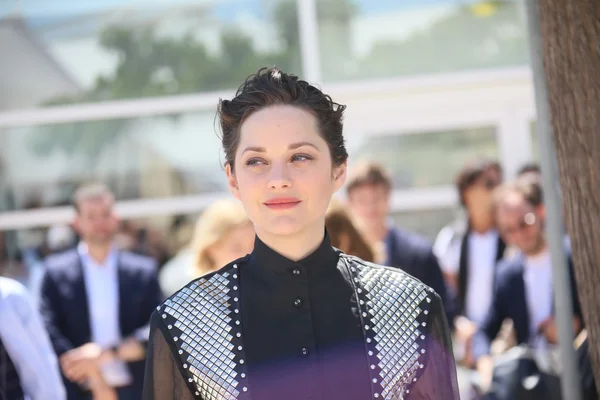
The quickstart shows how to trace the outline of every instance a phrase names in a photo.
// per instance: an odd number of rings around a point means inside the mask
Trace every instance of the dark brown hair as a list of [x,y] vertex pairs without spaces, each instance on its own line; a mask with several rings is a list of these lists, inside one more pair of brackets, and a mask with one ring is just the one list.
[[455,180],[455,185],[458,192],[460,202],[464,207],[465,203],[464,195],[466,191],[474,185],[482,175],[484,175],[487,171],[495,169],[501,175],[502,170],[498,162],[485,159],[477,159],[466,164],[459,172]]
[[108,187],[103,184],[99,183],[92,183],[88,184],[85,184],[79,187],[74,193],[72,197],[72,203],[75,209],[78,214],[80,210],[81,203],[88,201],[94,200],[107,199],[112,203],[115,199],[113,194]]
[[532,162],[528,162],[520,167],[517,172],[517,176],[519,177],[529,173],[540,174],[541,174],[541,169],[538,163]]
[[[347,254],[358,257],[365,261],[374,262],[375,256],[374,251],[356,227],[348,213],[340,206],[335,205],[330,208],[326,214],[325,224],[327,231],[330,236],[332,246],[338,248]],[[342,240],[343,235],[347,235],[349,241],[348,248],[341,248]]]
[[240,128],[243,123],[252,113],[274,105],[291,105],[299,107],[309,112],[316,118],[319,132],[328,145],[334,165],[338,166],[344,163],[348,156],[342,132],[343,128],[343,114],[346,106],[334,102],[329,95],[324,94],[321,90],[294,75],[285,73],[276,68],[261,68],[256,74],[250,75],[238,89],[234,98],[230,100],[220,99],[218,109],[218,114],[222,135],[221,141],[225,154],[226,162],[233,170],[235,156],[240,138]]
[[386,189],[390,190],[392,186],[392,181],[386,169],[382,165],[371,162],[362,162],[352,169],[347,180],[346,188],[346,192],[348,195],[357,187],[368,185],[376,186],[380,185],[385,187]]

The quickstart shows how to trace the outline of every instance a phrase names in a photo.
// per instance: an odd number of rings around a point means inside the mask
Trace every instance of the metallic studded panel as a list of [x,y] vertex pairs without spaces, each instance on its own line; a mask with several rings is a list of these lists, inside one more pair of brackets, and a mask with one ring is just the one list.
[[350,257],[344,257],[348,262],[359,302],[366,340],[374,397],[389,400],[402,400],[405,394],[409,393],[411,385],[418,380],[419,372],[424,368],[425,348],[425,330],[429,311],[426,309],[431,300],[428,296],[433,290],[401,271],[364,264]]
[[241,334],[237,266],[230,270],[216,273],[206,278],[201,278],[191,283],[165,302],[159,310],[177,348],[183,367],[187,371],[186,378],[193,388],[197,398],[204,400],[230,400],[246,398],[247,382]]

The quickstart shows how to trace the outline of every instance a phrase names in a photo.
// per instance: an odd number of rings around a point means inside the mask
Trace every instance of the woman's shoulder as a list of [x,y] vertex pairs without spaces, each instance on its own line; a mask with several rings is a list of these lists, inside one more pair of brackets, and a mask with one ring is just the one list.
[[430,295],[439,297],[435,291],[418,279],[398,268],[386,266],[366,261],[354,256],[341,253],[340,258],[345,261],[350,268],[351,273],[355,275],[355,282],[361,282],[363,286],[372,287],[386,287],[392,291],[406,293],[418,293],[424,296]]
[[247,262],[248,256],[236,260],[226,265],[220,269],[194,279],[178,290],[166,299],[157,309],[157,314],[171,314],[174,316],[185,315],[186,311],[194,312],[204,308],[214,310],[222,309],[223,305],[232,300],[237,300],[237,295],[239,283],[239,269]]

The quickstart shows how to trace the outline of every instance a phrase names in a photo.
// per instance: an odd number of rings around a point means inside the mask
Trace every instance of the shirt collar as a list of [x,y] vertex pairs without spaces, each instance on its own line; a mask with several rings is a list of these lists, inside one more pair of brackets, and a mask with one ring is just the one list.
[[88,246],[84,241],[80,241],[77,247],[77,251],[85,267],[92,265],[96,266],[101,265],[105,265],[111,267],[116,267],[117,263],[118,255],[118,251],[115,245],[112,245],[110,250],[104,263],[100,263],[95,260],[89,255],[89,251]]
[[252,268],[259,274],[264,274],[302,278],[308,278],[320,276],[336,270],[339,257],[339,252],[331,246],[330,237],[325,229],[324,238],[319,247],[312,253],[306,257],[298,261],[293,261],[272,249],[263,242],[256,235],[255,240],[254,249],[251,255],[252,263]]

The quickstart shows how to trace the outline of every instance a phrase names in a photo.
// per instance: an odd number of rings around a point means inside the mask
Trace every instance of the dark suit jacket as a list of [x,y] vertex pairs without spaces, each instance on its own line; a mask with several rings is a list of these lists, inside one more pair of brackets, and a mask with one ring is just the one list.
[[385,238],[386,254],[386,259],[384,265],[398,268],[418,279],[433,289],[441,298],[449,324],[452,326],[454,318],[456,314],[455,309],[450,301],[444,279],[436,257],[433,252],[431,244],[424,238],[418,235],[400,229],[396,227],[392,227]]
[[[88,307],[88,301],[83,273],[83,266],[78,251],[74,249],[48,257],[46,261],[46,270],[41,287],[41,313],[54,348],[59,357],[67,351],[92,341]],[[119,318],[121,334],[124,339],[149,324],[151,313],[163,301],[156,274],[156,263],[150,258],[127,252],[118,252],[119,303]],[[145,360],[128,364],[133,380],[133,386],[141,399]],[[63,375],[69,400],[78,400],[84,398],[85,394],[77,385],[70,382]]]
[[[499,263],[496,272],[497,273],[492,301],[488,314],[473,341],[473,352],[476,359],[489,353],[491,341],[495,339],[505,319],[511,319],[516,333],[517,344],[527,344],[531,338],[529,314],[526,295],[526,289],[524,277],[524,259],[522,255],[508,260],[504,260]],[[570,256],[568,260],[572,298],[573,313],[583,321],[576,286],[573,266]]]

